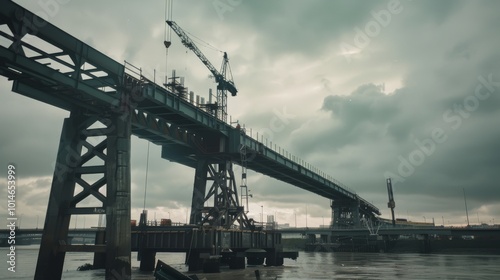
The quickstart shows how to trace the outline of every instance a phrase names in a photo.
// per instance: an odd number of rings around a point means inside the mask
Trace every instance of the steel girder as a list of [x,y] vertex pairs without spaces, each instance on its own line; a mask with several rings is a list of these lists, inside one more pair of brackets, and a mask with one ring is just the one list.
[[[130,114],[108,114],[103,116],[87,115],[80,112],[74,112],[64,122],[50,194],[46,217],[36,270],[35,279],[61,279],[64,260],[66,252],[73,251],[87,251],[106,254],[106,279],[113,279],[117,275],[130,276],[130,231],[130,133]],[[91,215],[106,214],[106,245],[69,245],[68,232],[71,217],[75,215]],[[101,126],[96,128],[92,126],[97,123]]]

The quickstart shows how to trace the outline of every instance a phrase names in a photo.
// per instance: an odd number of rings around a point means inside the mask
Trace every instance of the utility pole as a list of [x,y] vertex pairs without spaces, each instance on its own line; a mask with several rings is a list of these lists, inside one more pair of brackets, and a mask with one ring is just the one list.
[[295,223],[295,228],[297,228],[297,221],[296,210],[294,209]]
[[463,189],[464,199],[466,214],[467,220],[467,224],[468,228],[470,226],[469,221],[469,219],[467,205],[465,193],[465,189]]
[[306,217],[305,215],[306,220],[305,218],[306,224],[306,228],[308,228],[307,220],[308,216],[307,218],[308,214],[308,211],[307,206],[306,204]]

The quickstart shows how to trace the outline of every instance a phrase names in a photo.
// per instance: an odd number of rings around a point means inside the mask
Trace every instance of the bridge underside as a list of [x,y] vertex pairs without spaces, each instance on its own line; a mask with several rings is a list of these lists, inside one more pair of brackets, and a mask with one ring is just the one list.
[[[37,266],[35,279],[60,279],[66,252],[88,250],[106,255],[106,279],[130,277],[130,138],[132,134],[162,146],[162,157],[195,168],[191,223],[229,228],[237,221],[241,228],[253,228],[239,202],[232,164],[241,160],[241,147],[249,151],[248,168],[330,199],[358,201],[360,212],[378,213],[378,209],[335,181],[310,169],[288,153],[268,147],[218,119],[196,104],[144,77],[141,72],[137,73],[119,63],[11,1],[0,0],[0,74],[13,81],[12,91],[71,112],[70,117],[65,120],[61,135]],[[89,249],[67,244],[70,219],[75,215],[106,214],[106,240]]]
[[331,200],[332,218],[331,228],[336,229],[344,229],[365,227],[364,222],[369,221],[376,222],[376,217],[373,212],[367,210],[360,205],[359,201],[337,199],[337,200]]

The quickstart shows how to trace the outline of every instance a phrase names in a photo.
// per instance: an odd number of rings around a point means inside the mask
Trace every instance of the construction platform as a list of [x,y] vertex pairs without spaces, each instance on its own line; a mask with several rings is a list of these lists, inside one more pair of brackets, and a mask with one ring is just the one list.
[[140,259],[140,269],[144,271],[154,271],[156,252],[186,252],[186,263],[189,267],[189,271],[196,271],[200,270],[209,271],[221,264],[227,264],[230,268],[237,269],[245,268],[247,264],[255,265],[282,266],[284,258],[296,259],[299,252],[283,250],[281,233],[274,231],[256,231],[210,227],[182,226],[137,226],[132,228],[131,241],[132,251],[137,251]]

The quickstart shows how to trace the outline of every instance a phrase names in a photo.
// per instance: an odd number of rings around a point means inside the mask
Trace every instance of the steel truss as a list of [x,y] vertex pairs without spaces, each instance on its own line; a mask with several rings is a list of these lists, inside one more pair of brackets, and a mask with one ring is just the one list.
[[[98,253],[105,255],[106,279],[131,279],[117,277],[126,277],[131,275],[130,258],[130,232],[130,147],[131,123],[129,114],[123,114],[111,113],[104,116],[87,115],[80,112],[72,112],[69,118],[65,119],[61,135],[56,164],[50,194],[42,239],[35,276],[35,279],[61,279],[65,254],[71,251],[82,251]],[[71,245],[68,240],[68,232],[71,218],[75,215],[106,214],[105,236],[107,244],[87,245]],[[96,123],[101,124],[99,128],[94,128]]]
[[[240,228],[245,229],[253,229],[254,227],[245,214],[244,207],[240,205],[232,162],[228,160],[216,162],[210,162],[208,158],[198,159],[196,169],[190,220],[190,224],[229,228],[235,227],[235,223],[238,223]],[[207,181],[212,181],[210,188],[206,193]]]

